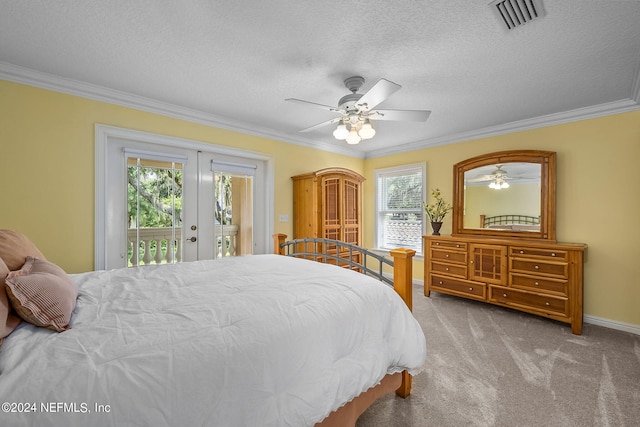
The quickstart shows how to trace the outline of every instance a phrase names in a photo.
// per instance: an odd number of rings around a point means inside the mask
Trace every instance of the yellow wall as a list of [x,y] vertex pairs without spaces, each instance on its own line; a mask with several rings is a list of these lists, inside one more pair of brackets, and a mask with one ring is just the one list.
[[[275,232],[292,235],[292,212],[293,208],[291,176],[330,166],[347,167],[362,174],[364,160],[197,124],[74,96],[0,80],[0,174],[1,189],[0,228],[15,229],[29,236],[47,257],[70,273],[92,270],[94,262],[94,127],[97,123],[265,153],[273,155],[275,166]],[[278,223],[279,214],[289,214],[289,223]]]
[[[453,164],[476,155],[497,151],[519,149],[532,149],[557,151],[557,241],[584,243],[588,244],[585,266],[584,287],[584,310],[587,315],[640,326],[640,221],[640,196],[638,170],[640,155],[640,111],[615,115],[425,149],[367,160],[365,164],[365,178],[373,181],[374,169],[421,161],[427,162],[427,188],[440,188],[445,199],[451,202],[453,187]],[[373,185],[365,187],[365,246],[373,244]],[[441,234],[451,234],[451,215],[444,222]],[[414,274],[422,272],[423,262],[414,262]]]
[[[373,159],[363,160],[215,128],[10,82],[0,80],[0,176],[2,199],[0,210],[0,227],[19,230],[30,236],[47,257],[72,273],[93,269],[94,221],[94,125],[98,123],[272,154],[275,160],[275,231],[291,235],[292,224],[278,222],[279,214],[292,214],[292,195],[291,176],[330,166],[346,167],[363,174],[367,179],[364,185],[364,225],[365,247],[373,244],[373,170],[377,168],[426,161],[428,188],[440,188],[446,200],[452,200],[452,168],[454,163],[487,152],[517,149],[555,150],[558,154],[557,219],[557,237],[560,241],[588,243],[589,247],[585,265],[585,314],[640,326],[640,248],[640,227],[637,220],[640,204],[636,166],[640,157],[640,111],[633,112],[425,149]],[[423,263],[417,260],[414,264],[415,277],[421,278]],[[451,216],[445,219],[442,234],[451,233]]]

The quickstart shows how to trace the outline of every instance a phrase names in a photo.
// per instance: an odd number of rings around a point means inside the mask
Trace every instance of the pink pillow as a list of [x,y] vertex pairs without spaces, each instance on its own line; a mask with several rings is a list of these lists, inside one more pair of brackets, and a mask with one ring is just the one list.
[[28,256],[36,257],[42,259],[46,259],[42,253],[38,249],[26,236],[19,232],[5,229],[0,229],[0,257],[11,271],[20,269],[25,262],[25,258]]
[[2,259],[0,257],[0,347],[6,336],[8,336],[17,326],[21,320],[12,312],[12,308],[8,300],[4,285],[6,276],[8,275],[10,271]]
[[75,306],[78,293],[77,286],[61,268],[48,261],[28,256],[24,265],[20,270],[10,272],[6,279],[6,293],[16,313],[24,320],[32,324],[59,332],[70,329],[69,323],[72,312]]

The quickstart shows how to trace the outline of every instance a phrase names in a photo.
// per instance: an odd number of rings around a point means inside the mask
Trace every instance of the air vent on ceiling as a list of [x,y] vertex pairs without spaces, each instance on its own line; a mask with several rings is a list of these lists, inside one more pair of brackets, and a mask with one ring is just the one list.
[[508,31],[514,29],[532,21],[540,18],[544,16],[544,11],[542,5],[542,0],[497,0],[490,3],[490,5]]

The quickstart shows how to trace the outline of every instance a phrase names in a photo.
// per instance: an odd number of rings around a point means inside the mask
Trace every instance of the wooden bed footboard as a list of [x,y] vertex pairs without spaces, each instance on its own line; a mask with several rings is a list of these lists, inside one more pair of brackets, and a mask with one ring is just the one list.
[[[342,267],[354,269],[366,275],[370,275],[392,286],[404,301],[408,308],[412,311],[412,259],[417,251],[405,248],[400,248],[390,251],[391,260],[366,249],[340,241],[320,238],[306,238],[286,241],[287,235],[283,234],[273,234],[275,254],[305,258],[321,262],[337,264]],[[402,375],[402,381],[400,387],[396,389],[396,395],[405,398],[410,395],[412,379],[408,372],[404,371]],[[383,269],[385,265],[393,269],[393,278],[383,275]],[[374,263],[374,267],[369,266]]]

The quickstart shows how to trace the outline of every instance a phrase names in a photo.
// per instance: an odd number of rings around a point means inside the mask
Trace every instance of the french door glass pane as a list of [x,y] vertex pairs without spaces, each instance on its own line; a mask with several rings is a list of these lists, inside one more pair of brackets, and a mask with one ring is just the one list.
[[252,253],[253,243],[253,176],[215,171],[214,176],[215,189],[214,230],[214,251],[216,259],[229,256],[248,255]]
[[127,165],[127,246],[128,266],[168,263],[179,262],[182,258],[182,223],[181,219],[183,186],[183,170],[181,163],[167,162],[137,158],[127,158]]

